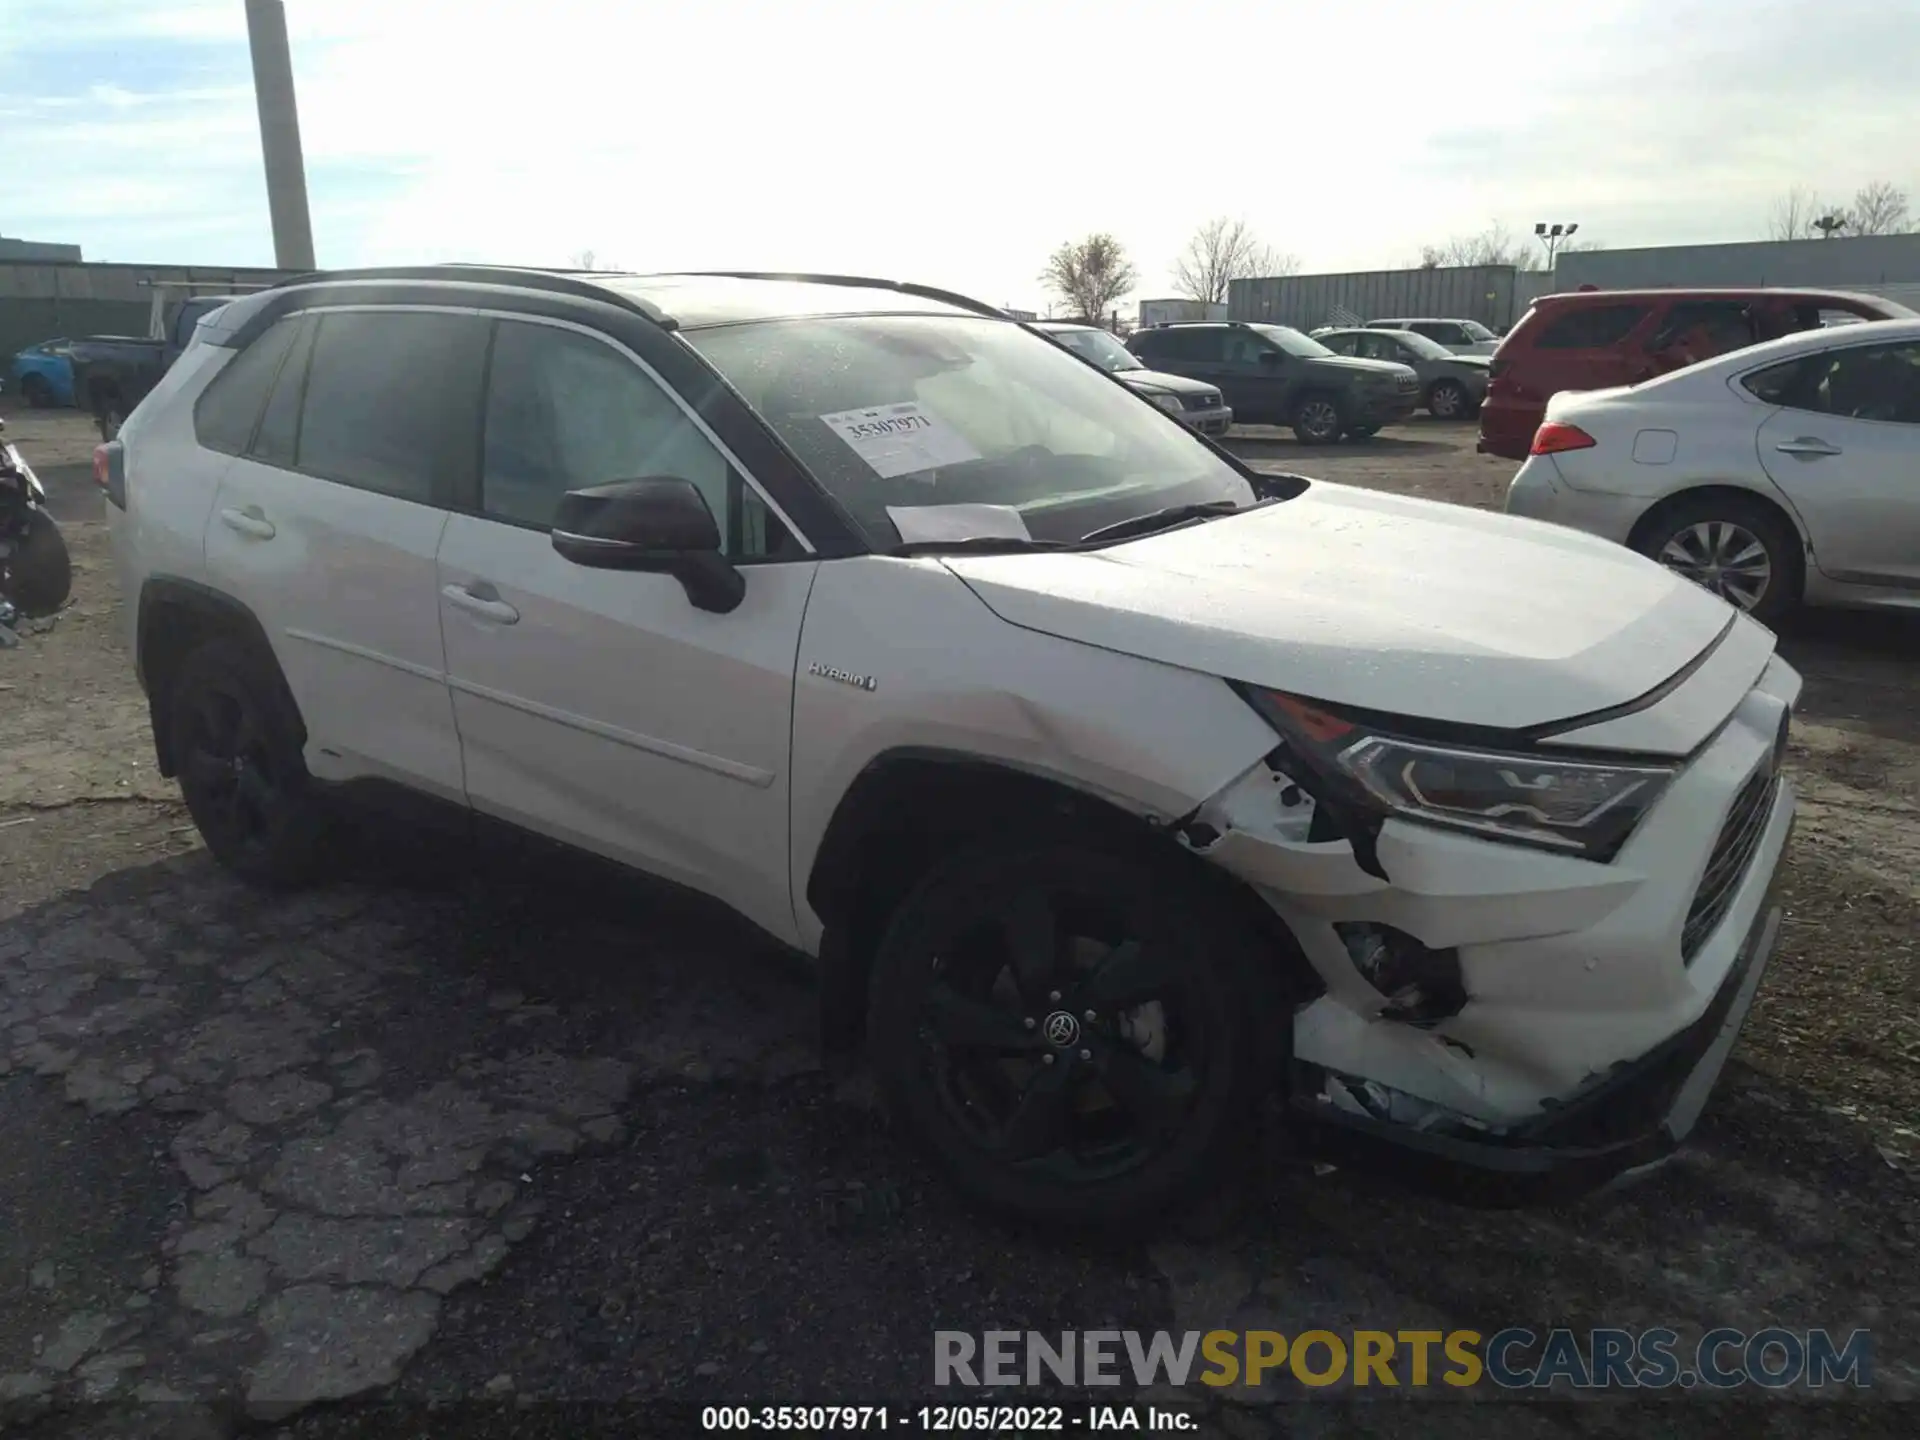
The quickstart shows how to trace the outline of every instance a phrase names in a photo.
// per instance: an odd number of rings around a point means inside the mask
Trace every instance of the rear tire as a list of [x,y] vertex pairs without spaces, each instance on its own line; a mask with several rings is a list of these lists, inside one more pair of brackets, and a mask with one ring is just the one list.
[[1337,441],[1345,426],[1340,404],[1334,396],[1323,393],[1311,393],[1302,397],[1296,405],[1290,422],[1297,439],[1304,444],[1329,445]]
[[36,409],[51,408],[55,402],[53,389],[45,378],[37,374],[30,374],[23,377],[21,384],[21,392],[29,407]]
[[271,889],[295,888],[319,878],[326,867],[330,826],[303,761],[300,721],[278,671],[249,644],[225,637],[203,643],[182,661],[169,686],[172,747],[183,797],[199,831],[216,860],[247,881]]
[[1078,834],[1053,843],[991,844],[939,860],[897,907],[878,945],[869,994],[868,1040],[897,1128],[918,1140],[956,1189],[989,1210],[1032,1223],[1126,1231],[1144,1227],[1203,1190],[1232,1189],[1258,1150],[1249,1137],[1262,1081],[1255,939],[1175,865]]
[[69,552],[58,526],[46,512],[36,509],[28,511],[25,533],[16,543],[12,553],[1,562],[0,593],[10,599],[21,614],[31,619],[54,615],[67,603],[71,590],[71,565]]
[[1803,577],[1803,547],[1794,528],[1762,501],[1731,494],[1710,493],[1683,497],[1643,518],[1628,542],[1633,549],[1712,591],[1770,627],[1798,605]]

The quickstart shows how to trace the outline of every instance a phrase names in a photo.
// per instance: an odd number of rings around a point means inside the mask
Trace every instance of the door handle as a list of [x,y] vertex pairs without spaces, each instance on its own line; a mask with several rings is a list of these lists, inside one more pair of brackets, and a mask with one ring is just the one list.
[[516,623],[520,617],[516,608],[497,597],[497,593],[481,594],[472,589],[456,584],[448,584],[442,588],[442,594],[451,604],[476,616],[498,624],[509,625]]
[[229,528],[247,537],[262,540],[274,538],[277,532],[275,527],[255,505],[243,508],[223,508],[219,513],[221,521]]
[[1799,457],[1814,458],[1838,456],[1842,453],[1841,449],[1815,437],[1798,437],[1792,440],[1780,442],[1774,446],[1778,452]]

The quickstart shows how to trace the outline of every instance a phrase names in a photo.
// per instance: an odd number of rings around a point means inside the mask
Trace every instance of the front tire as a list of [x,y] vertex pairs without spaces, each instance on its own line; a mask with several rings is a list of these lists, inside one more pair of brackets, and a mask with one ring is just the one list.
[[1646,518],[1630,540],[1632,548],[1710,590],[1763,623],[1773,626],[1798,604],[1802,578],[1802,548],[1794,528],[1762,502],[1735,495],[1709,494],[1686,497]]
[[1077,837],[1059,842],[985,846],[940,860],[898,906],[878,947],[870,991],[868,1034],[888,1102],[901,1131],[916,1136],[956,1189],[989,1210],[1030,1222],[1128,1230],[1148,1223],[1203,1189],[1234,1191],[1238,1166],[1256,1151],[1248,1135],[1262,1073],[1255,1019],[1254,940],[1174,864]]
[[23,377],[21,384],[22,395],[30,408],[39,409],[51,408],[55,401],[54,393],[50,384],[44,377],[36,374],[30,374]]
[[1427,405],[1430,414],[1436,419],[1451,420],[1463,418],[1470,411],[1470,400],[1465,388],[1456,381],[1444,379],[1437,382],[1428,393]]
[[1331,395],[1316,393],[1303,397],[1295,407],[1291,424],[1297,439],[1303,444],[1330,445],[1337,441],[1345,427],[1344,420],[1338,400]]
[[183,796],[197,828],[215,858],[245,880],[268,889],[294,888],[318,878],[323,868],[329,828],[303,760],[299,720],[277,671],[249,645],[223,637],[201,645],[184,659],[169,686],[171,744]]
[[1,564],[0,593],[10,599],[22,615],[33,619],[55,614],[67,603],[71,590],[71,561],[64,538],[52,517],[40,509],[28,510],[24,533]]

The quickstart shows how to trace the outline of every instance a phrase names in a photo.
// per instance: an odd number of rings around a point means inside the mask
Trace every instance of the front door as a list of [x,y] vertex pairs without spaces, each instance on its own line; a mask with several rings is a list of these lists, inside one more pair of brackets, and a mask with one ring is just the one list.
[[[795,661],[805,605],[816,568],[705,429],[631,352],[600,335],[558,323],[500,319],[493,343],[477,512],[451,518],[439,551],[440,613],[470,801],[475,809],[714,895],[784,939],[794,934],[788,859],[789,748]],[[560,557],[551,544],[551,516],[566,490],[664,474],[690,480],[702,491],[747,582],[745,601],[728,615],[697,610],[671,576],[585,568]]]
[[1790,498],[1808,530],[1818,569],[1835,579],[1850,583],[1920,589],[1920,342],[1845,347],[1816,356],[1791,387],[1785,407],[1772,412],[1758,433],[1759,456],[1769,475]]

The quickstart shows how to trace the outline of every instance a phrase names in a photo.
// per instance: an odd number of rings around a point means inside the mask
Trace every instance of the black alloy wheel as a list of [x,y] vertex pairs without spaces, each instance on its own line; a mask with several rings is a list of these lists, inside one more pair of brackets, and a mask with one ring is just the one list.
[[977,852],[942,864],[902,907],[881,946],[870,1026],[898,1112],[931,1147],[956,1184],[993,1208],[1038,1220],[1070,1218],[1122,1224],[1146,1218],[1220,1169],[1222,1144],[1245,1141],[1240,1125],[1251,1075],[1248,1004],[1235,966],[1247,947],[1218,916],[1208,918],[1178,877],[1136,857],[1065,849]]

